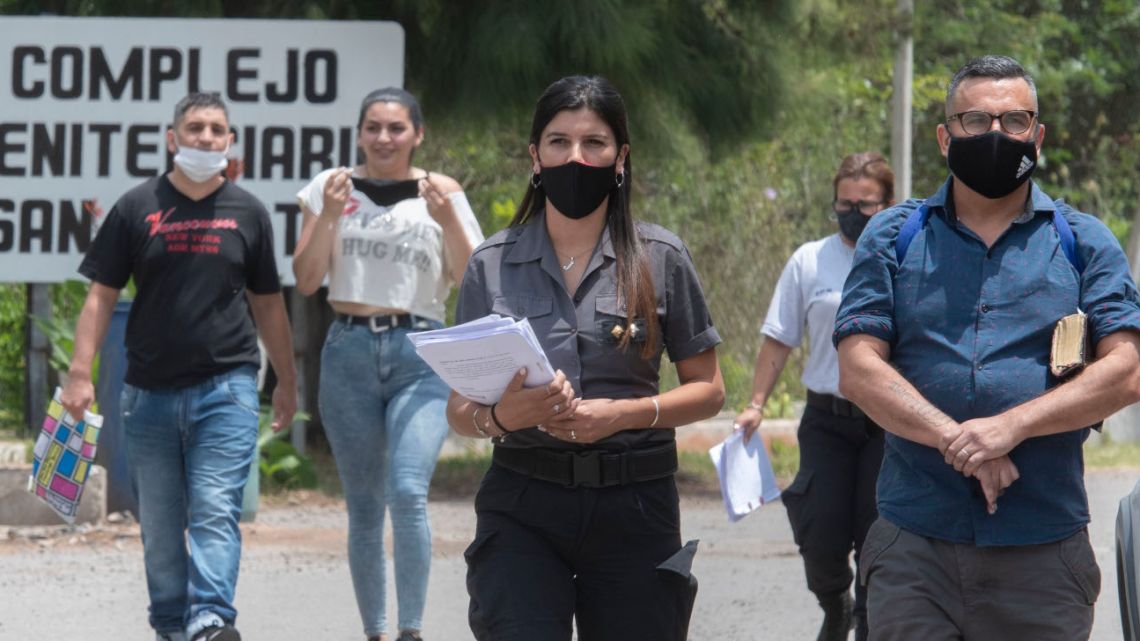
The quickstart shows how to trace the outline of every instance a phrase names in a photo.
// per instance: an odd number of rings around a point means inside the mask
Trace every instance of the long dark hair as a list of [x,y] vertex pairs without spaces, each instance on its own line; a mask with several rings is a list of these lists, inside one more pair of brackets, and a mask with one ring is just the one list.
[[[631,154],[627,153],[624,160],[624,179],[620,185],[615,184],[610,190],[606,214],[606,224],[616,256],[618,295],[627,305],[627,322],[632,323],[635,318],[644,319],[647,331],[641,354],[647,357],[653,353],[659,331],[656,313],[656,298],[647,255],[638,233],[630,208],[630,195],[632,179]],[[543,130],[557,114],[565,110],[590,109],[609,125],[613,133],[619,150],[630,142],[626,109],[620,94],[607,80],[599,76],[569,76],[556,81],[547,88],[536,104],[529,142],[538,147]],[[509,226],[522,225],[545,208],[546,195],[541,183],[536,187],[531,182]],[[631,332],[624,332],[621,339],[622,349],[628,348]]]

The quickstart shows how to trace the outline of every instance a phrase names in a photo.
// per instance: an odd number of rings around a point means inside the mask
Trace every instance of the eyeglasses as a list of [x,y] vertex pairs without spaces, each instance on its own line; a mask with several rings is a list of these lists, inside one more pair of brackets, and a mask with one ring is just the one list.
[[877,212],[884,206],[884,201],[860,201],[840,200],[838,199],[833,201],[832,205],[834,213],[845,213],[857,208],[862,214],[869,215]]
[[1029,129],[1037,116],[1037,112],[1026,110],[1013,110],[998,114],[993,114],[982,111],[967,111],[954,114],[948,117],[948,121],[957,119],[966,133],[970,135],[981,135],[992,129],[993,120],[998,120],[1002,130],[1009,134],[1015,135],[1023,133]]

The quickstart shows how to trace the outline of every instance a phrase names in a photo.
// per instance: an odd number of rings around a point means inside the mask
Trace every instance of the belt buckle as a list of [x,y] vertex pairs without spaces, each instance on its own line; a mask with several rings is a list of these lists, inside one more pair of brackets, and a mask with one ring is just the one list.
[[[391,315],[373,315],[368,317],[368,325],[370,330],[374,333],[382,333],[392,328]],[[385,323],[381,326],[376,320],[383,318]]]
[[600,450],[588,450],[579,452],[572,452],[571,480],[567,487],[576,487],[580,486],[591,487],[601,487],[601,461]]

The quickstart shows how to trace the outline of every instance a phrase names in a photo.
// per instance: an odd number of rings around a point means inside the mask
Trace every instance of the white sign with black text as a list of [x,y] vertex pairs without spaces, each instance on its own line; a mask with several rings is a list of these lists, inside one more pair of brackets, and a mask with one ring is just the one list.
[[239,184],[263,201],[273,221],[278,263],[284,282],[292,284],[291,257],[302,226],[296,192],[321,170],[336,165],[350,165],[356,160],[355,127],[360,99],[374,88],[403,85],[404,33],[398,23],[286,20],[6,17],[0,20],[0,282],[53,282],[81,278],[76,270],[102,216],[126,190],[172,166],[164,139],[177,101],[192,91],[215,92],[226,102],[237,141],[231,149]]

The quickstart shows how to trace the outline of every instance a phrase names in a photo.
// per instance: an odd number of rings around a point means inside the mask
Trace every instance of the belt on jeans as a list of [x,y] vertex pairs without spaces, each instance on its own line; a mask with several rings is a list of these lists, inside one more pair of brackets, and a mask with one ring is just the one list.
[[408,313],[398,314],[381,314],[366,316],[361,316],[337,313],[335,317],[336,320],[349,325],[357,324],[367,327],[374,333],[379,333],[395,328],[430,329],[430,319]]
[[857,418],[866,418],[866,414],[858,407],[850,401],[830,394],[821,394],[808,390],[806,404],[811,407],[831,414],[835,416]]
[[493,463],[512,471],[530,477],[571,487],[603,488],[668,477],[677,472],[677,454],[675,442],[644,450],[633,450],[625,452],[610,452],[595,449],[577,450],[556,450],[544,448],[511,448],[496,446],[493,453]]

